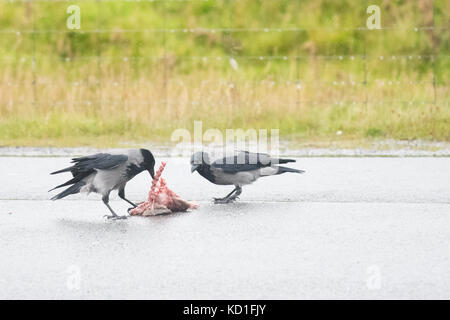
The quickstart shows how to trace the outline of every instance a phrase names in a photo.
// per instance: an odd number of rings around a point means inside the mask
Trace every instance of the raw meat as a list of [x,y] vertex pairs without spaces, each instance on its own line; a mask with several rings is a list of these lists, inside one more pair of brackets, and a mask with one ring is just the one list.
[[166,165],[163,161],[152,182],[152,185],[147,200],[128,212],[133,216],[134,215],[151,216],[176,212],[185,211],[189,209],[196,209],[200,205],[193,203],[191,203],[180,198],[176,193],[169,189],[165,180],[160,176]]

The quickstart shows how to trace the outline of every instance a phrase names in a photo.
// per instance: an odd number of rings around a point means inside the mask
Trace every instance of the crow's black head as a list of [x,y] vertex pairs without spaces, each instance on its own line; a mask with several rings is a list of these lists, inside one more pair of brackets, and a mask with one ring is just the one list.
[[147,170],[150,174],[153,179],[154,177],[154,172],[155,160],[153,155],[149,150],[145,149],[140,149],[140,151],[143,157],[143,161],[141,164],[141,166],[143,170]]
[[199,167],[210,164],[209,160],[209,156],[208,153],[202,151],[198,151],[200,152],[197,152],[192,155],[190,163],[191,163],[191,172],[192,172],[196,171]]

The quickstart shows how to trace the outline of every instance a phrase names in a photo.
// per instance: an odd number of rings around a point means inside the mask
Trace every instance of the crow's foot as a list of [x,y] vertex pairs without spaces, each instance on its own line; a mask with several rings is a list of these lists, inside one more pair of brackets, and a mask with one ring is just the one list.
[[238,197],[231,197],[229,198],[214,198],[214,203],[217,204],[225,204],[234,202]]
[[109,220],[123,220],[128,218],[128,216],[124,216],[112,215],[107,215],[103,216],[105,217]]

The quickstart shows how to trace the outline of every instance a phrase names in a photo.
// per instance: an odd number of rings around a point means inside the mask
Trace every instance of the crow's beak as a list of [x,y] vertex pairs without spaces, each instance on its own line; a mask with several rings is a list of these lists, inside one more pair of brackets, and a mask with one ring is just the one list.
[[191,165],[191,173],[197,170],[200,165],[198,164],[195,164]]
[[154,178],[154,169],[149,169],[148,171],[152,178],[153,180]]

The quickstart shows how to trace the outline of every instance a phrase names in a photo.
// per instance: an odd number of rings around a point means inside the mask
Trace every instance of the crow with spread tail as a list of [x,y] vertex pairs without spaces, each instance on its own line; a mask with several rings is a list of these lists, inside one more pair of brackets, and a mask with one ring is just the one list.
[[63,187],[70,186],[50,199],[55,200],[61,199],[71,194],[95,192],[102,195],[102,200],[112,214],[107,218],[118,219],[126,218],[126,216],[118,216],[109,205],[109,195],[112,190],[118,190],[118,196],[136,208],[136,205],[125,197],[125,187],[128,181],[143,171],[148,171],[153,179],[154,173],[155,159],[150,151],[145,149],[131,149],[121,153],[101,153],[72,159],[72,166],[50,173],[57,174],[67,172],[71,173],[73,178],[66,182],[50,190],[51,191]]

